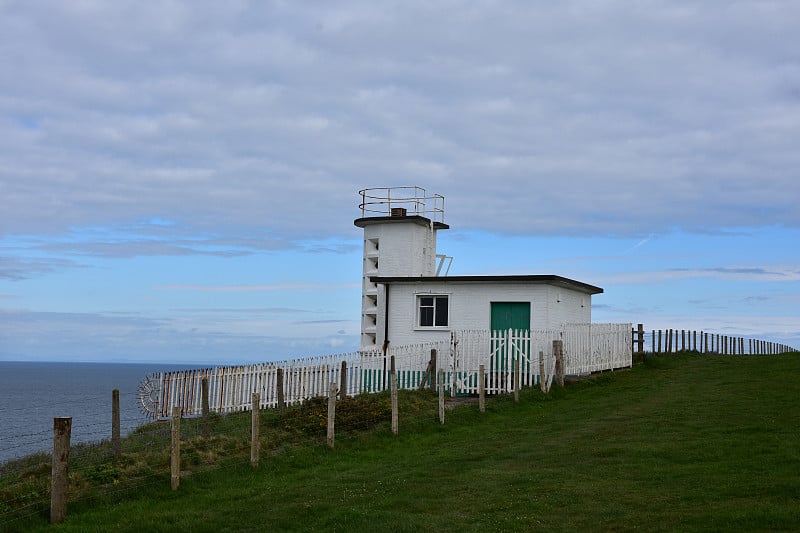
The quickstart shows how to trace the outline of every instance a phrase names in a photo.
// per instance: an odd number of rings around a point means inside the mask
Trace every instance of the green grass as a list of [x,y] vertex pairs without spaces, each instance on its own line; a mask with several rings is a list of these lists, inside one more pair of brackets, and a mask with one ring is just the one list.
[[535,390],[523,389],[519,405],[507,397],[488,399],[486,414],[469,404],[448,412],[444,427],[436,419],[436,398],[429,394],[404,394],[401,400],[400,436],[391,435],[385,420],[371,430],[338,434],[334,451],[320,444],[325,437],[304,427],[311,418],[281,419],[272,413],[266,415],[267,434],[259,468],[251,469],[246,461],[246,417],[224,417],[216,423],[240,424],[226,445],[241,448],[237,461],[205,460],[197,451],[178,492],[169,491],[169,470],[161,470],[155,483],[120,497],[97,496],[71,503],[66,523],[48,527],[43,517],[24,524],[24,528],[57,531],[239,531],[243,530],[364,531],[511,531],[516,530],[589,531],[797,531],[800,527],[800,358],[797,354],[774,356],[704,356],[685,354],[666,357],[650,357],[632,370],[594,376],[544,395]]

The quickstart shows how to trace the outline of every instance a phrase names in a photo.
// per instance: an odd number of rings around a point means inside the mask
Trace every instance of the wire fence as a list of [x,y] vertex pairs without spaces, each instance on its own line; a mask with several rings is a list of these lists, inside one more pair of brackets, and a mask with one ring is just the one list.
[[[572,337],[563,330],[547,344],[538,340],[537,332],[460,332],[452,336],[449,342],[398,347],[391,353],[370,352],[339,358],[327,356],[327,375],[309,372],[309,358],[290,371],[286,361],[282,365],[307,385],[294,388],[298,400],[279,405],[278,396],[259,396],[265,382],[251,373],[245,382],[254,388],[237,394],[242,401],[233,407],[202,413],[202,370],[200,376],[201,387],[190,392],[201,397],[199,409],[176,403],[182,413],[178,416],[180,455],[177,479],[218,468],[237,468],[253,464],[255,447],[256,461],[290,450],[308,450],[332,444],[330,425],[334,423],[336,443],[358,438],[365,431],[403,432],[420,431],[444,422],[446,409],[465,404],[483,410],[486,395],[494,394],[498,401],[507,401],[503,393],[518,395],[523,387],[544,395],[555,379],[557,354],[552,341],[557,339],[564,354],[563,371],[577,375],[629,365],[639,337],[630,324],[594,327],[589,360],[576,355],[588,352],[578,344],[585,339],[579,331]],[[82,440],[69,448],[69,472],[66,496],[70,504],[118,498],[169,483],[172,477],[173,419],[168,416],[141,426],[142,417],[122,416],[120,426],[136,425],[115,449],[109,422],[94,419],[86,423],[77,415],[71,428],[73,436],[80,435]],[[53,457],[50,451],[28,454],[0,464],[0,530],[23,530],[27,524],[45,521],[50,510]],[[25,431],[0,437],[0,450],[21,449],[31,443],[53,443],[53,431]],[[83,400],[109,404],[108,397],[86,396]],[[253,393],[260,415],[253,426]],[[247,376],[245,371],[231,371],[217,376]],[[334,400],[333,423],[329,415],[331,396]]]
[[750,337],[716,333],[701,330],[679,329],[657,329],[646,330],[642,324],[638,324],[636,329],[631,329],[631,339],[635,353],[674,353],[690,351],[702,353],[729,355],[745,355],[762,354],[769,355],[797,351],[797,349],[787,344]]
[[[109,428],[94,427],[98,441],[69,446],[66,500],[73,506],[97,500],[112,501],[125,495],[167,486],[171,479],[172,419],[166,419],[142,425],[122,440],[116,452],[109,437]],[[209,413],[207,419],[201,416],[179,417],[180,453],[178,477],[201,475],[208,470],[245,467],[252,464],[253,434],[252,413],[249,409],[243,412]],[[40,524],[48,519],[51,510],[53,453],[40,452],[0,465],[0,530],[25,530],[31,524]],[[258,458],[266,458],[290,450],[309,450],[328,445],[327,397],[316,397],[288,407],[280,414],[276,408],[261,410],[257,426]],[[391,432],[392,404],[390,391],[338,397],[335,412],[336,438],[339,442],[354,439],[366,430],[383,428]],[[427,391],[401,391],[397,400],[406,432],[422,426],[437,424],[437,393]]]

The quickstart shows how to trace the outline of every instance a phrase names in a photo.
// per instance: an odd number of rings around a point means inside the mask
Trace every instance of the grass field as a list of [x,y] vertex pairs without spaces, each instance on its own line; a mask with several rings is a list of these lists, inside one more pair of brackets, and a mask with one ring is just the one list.
[[[305,443],[268,449],[256,470],[242,460],[187,476],[176,493],[169,490],[169,471],[163,473],[163,481],[119,498],[96,497],[71,504],[66,523],[50,527],[43,518],[14,527],[52,531],[257,531],[269,530],[332,531],[630,531],[799,531],[800,519],[800,356],[712,356],[690,354],[647,358],[646,363],[625,371],[599,375],[544,394],[523,389],[519,405],[507,397],[490,399],[483,415],[471,404],[448,412],[445,426],[438,424],[434,396],[403,395],[399,436],[392,436],[385,423],[372,430],[337,437],[336,449]],[[403,418],[403,402],[429,403]]]

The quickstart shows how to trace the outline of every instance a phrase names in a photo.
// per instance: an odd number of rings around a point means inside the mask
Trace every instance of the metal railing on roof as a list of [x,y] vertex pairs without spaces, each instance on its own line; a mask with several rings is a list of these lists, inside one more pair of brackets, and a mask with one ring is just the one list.
[[425,189],[417,186],[400,186],[396,187],[389,187],[369,188],[360,190],[361,202],[359,206],[363,218],[374,216],[391,216],[416,215],[428,218],[435,222],[444,222],[444,196],[434,193],[429,195]]

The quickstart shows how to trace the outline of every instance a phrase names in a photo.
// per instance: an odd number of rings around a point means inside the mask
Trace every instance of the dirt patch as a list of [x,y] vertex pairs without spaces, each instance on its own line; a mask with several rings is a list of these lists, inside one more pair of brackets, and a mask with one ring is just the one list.
[[445,400],[445,409],[451,410],[463,405],[478,405],[478,397],[465,396],[461,397],[447,398]]

